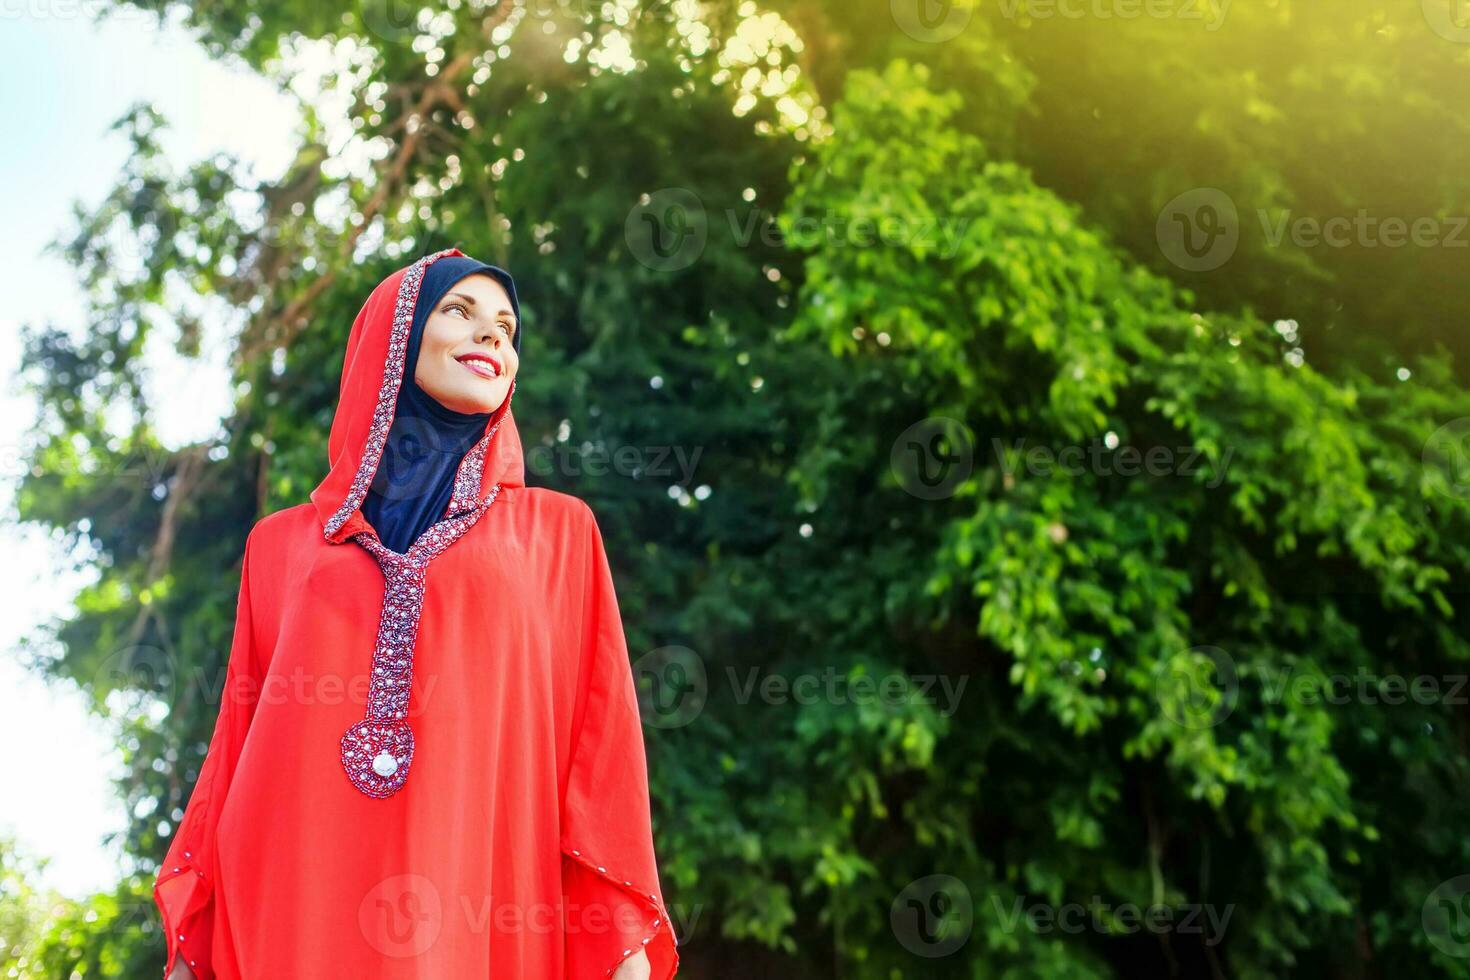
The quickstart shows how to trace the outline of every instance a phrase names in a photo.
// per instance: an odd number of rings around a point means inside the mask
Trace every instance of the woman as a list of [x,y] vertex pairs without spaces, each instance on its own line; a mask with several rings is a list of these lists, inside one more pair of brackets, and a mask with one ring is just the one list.
[[676,943],[657,876],[638,708],[612,578],[597,523],[584,501],[525,484],[521,445],[509,405],[518,373],[521,323],[511,276],[450,248],[396,272],[376,288],[351,327],[329,445],[330,471],[305,503],[259,520],[248,536],[223,700],[208,753],[153,890],[169,940],[165,977],[258,978],[667,980],[677,969]]

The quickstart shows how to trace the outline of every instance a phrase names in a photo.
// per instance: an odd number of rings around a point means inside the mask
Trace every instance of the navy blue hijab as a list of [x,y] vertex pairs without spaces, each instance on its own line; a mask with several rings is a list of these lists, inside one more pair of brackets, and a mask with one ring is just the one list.
[[512,344],[519,355],[522,329],[514,279],[503,270],[468,257],[450,256],[432,262],[426,269],[415,308],[405,359],[403,380],[398,393],[394,417],[377,470],[360,509],[386,548],[405,554],[424,530],[443,518],[451,500],[457,471],[462,458],[484,435],[493,413],[463,413],[450,409],[429,395],[413,380],[427,319],[444,295],[466,276],[483,273],[494,277],[507,291],[517,321]]

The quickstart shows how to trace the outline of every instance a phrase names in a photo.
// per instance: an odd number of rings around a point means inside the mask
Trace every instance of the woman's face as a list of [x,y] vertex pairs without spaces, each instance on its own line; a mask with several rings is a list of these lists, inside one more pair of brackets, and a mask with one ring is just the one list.
[[508,293],[496,278],[479,272],[460,280],[442,297],[426,321],[415,371],[415,382],[433,398],[450,409],[465,413],[493,412],[504,402],[519,365],[512,339],[518,328]]

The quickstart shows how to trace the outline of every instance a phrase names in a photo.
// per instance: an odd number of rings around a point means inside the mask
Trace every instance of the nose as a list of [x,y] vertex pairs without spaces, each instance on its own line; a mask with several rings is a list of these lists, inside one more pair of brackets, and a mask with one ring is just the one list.
[[478,328],[475,335],[475,339],[477,343],[488,340],[494,348],[498,349],[501,345],[501,338],[500,334],[493,325],[485,324]]

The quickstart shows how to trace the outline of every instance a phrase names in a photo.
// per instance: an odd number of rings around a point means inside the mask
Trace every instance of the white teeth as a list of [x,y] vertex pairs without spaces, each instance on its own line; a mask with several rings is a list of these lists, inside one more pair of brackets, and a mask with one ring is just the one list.
[[481,369],[488,371],[492,378],[499,378],[501,371],[491,362],[479,359],[470,359],[466,358],[459,362],[477,372]]

